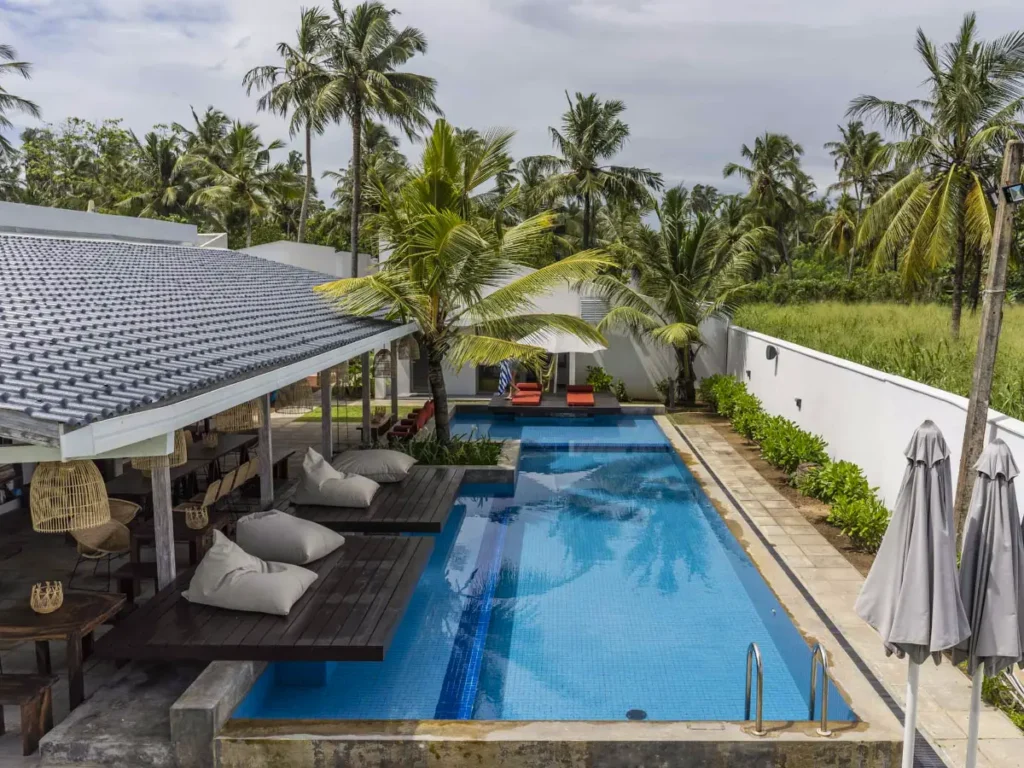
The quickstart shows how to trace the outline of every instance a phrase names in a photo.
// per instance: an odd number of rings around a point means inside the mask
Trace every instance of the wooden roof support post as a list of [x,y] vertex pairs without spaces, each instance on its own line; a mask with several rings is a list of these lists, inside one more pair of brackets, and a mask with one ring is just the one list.
[[151,480],[153,500],[154,528],[158,585],[161,589],[173,582],[176,576],[176,565],[172,503],[172,490],[169,464],[165,462],[151,469]]
[[261,424],[258,431],[258,453],[260,480],[260,497],[261,509],[266,510],[272,506],[274,498],[273,463],[273,454],[270,403],[270,397],[269,393],[259,398],[262,415]]
[[321,421],[322,431],[322,440],[321,453],[329,462],[332,458],[333,452],[332,419],[331,376],[331,368],[320,372],[320,389],[322,417]]
[[391,415],[393,424],[397,424],[399,413],[398,390],[398,365],[399,367],[398,352],[399,344],[397,340],[392,340],[390,346],[391,368],[391,376],[390,380],[391,392]]
[[362,371],[362,438],[361,442],[363,447],[370,447],[371,396],[370,352],[364,352],[361,357]]

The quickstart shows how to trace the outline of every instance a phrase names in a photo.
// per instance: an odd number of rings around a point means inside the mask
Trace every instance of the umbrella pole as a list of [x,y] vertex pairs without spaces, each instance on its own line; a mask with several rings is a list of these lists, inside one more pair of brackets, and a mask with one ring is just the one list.
[[984,664],[978,660],[972,682],[972,692],[965,768],[975,768],[977,761],[981,700],[984,678]]
[[918,700],[918,689],[920,665],[908,660],[908,674],[907,693],[905,711],[904,738],[902,768],[913,768]]

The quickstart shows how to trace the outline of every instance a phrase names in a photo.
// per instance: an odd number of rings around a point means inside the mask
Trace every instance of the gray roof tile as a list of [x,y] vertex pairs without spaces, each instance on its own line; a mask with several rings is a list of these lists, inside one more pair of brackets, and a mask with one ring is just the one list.
[[52,238],[0,235],[0,419],[4,409],[13,409],[31,417],[72,427],[156,405],[339,348],[394,327],[393,322],[342,315],[311,289],[331,277],[228,250]]

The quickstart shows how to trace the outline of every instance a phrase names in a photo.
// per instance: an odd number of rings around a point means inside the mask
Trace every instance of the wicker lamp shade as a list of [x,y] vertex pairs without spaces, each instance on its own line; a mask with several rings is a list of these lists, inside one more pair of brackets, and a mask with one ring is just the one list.
[[184,430],[177,430],[174,436],[174,452],[166,456],[134,457],[131,462],[133,467],[144,472],[150,472],[155,468],[163,466],[176,467],[184,465],[188,460],[187,455],[188,443],[186,439]]
[[373,363],[373,376],[380,378],[389,378],[392,374],[391,353],[387,350],[380,350],[375,353]]
[[68,462],[42,462],[35,470],[30,488],[30,501],[32,524],[35,531],[45,533],[64,533],[103,525],[111,519],[110,507],[106,489],[101,473],[92,461],[81,460]]
[[407,337],[399,342],[399,359],[415,361],[419,360],[421,356],[420,347],[416,340],[411,337]]
[[279,407],[294,408],[312,408],[314,403],[314,397],[311,384],[304,378],[286,387],[279,391],[277,401]]
[[257,400],[253,400],[227,410],[214,416],[211,421],[211,428],[218,432],[233,433],[244,432],[259,428],[262,424],[262,415],[260,405]]

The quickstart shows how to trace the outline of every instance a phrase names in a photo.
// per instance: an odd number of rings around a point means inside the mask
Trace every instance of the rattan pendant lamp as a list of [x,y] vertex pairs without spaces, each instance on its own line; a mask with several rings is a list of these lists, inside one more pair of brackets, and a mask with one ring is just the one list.
[[174,450],[171,454],[164,456],[136,457],[131,460],[132,466],[148,476],[154,468],[165,466],[170,467],[176,467],[184,465],[188,461],[187,452],[188,445],[184,430],[177,430],[174,435]]
[[215,432],[233,433],[244,432],[256,429],[262,426],[262,413],[259,400],[252,400],[215,415],[212,419],[211,426]]
[[86,460],[66,462],[41,462],[35,470],[30,487],[30,504],[33,530],[43,533],[64,533],[103,525],[111,519],[109,502],[103,477],[93,461]]

